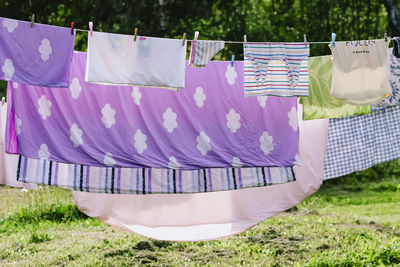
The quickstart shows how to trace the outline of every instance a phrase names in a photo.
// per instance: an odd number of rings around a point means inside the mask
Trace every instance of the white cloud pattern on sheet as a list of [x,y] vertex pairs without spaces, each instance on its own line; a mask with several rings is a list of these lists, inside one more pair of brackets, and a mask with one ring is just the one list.
[[22,123],[21,118],[20,120],[16,114],[15,113],[14,119],[15,127],[16,135],[20,135],[21,133],[21,127]]
[[15,71],[14,64],[13,66],[13,61],[11,59],[7,58],[7,60],[6,58],[2,67],[2,70],[4,74],[4,79],[8,81],[10,81],[12,78]]
[[116,163],[117,162],[113,159],[113,155],[111,153],[107,152],[106,151],[104,158],[104,163],[106,166],[111,167],[115,165]]
[[241,125],[240,120],[241,116],[233,109],[230,109],[229,113],[226,115],[227,123],[227,127],[229,128],[232,133],[236,133],[237,130],[240,129]]
[[228,84],[230,85],[234,85],[237,77],[237,72],[235,71],[235,67],[230,64],[228,64],[227,67],[225,74],[226,79]]
[[110,127],[116,123],[116,121],[115,117],[116,111],[109,105],[111,104],[105,104],[101,111],[102,115],[101,121],[102,121],[106,128],[112,128]]
[[267,155],[274,149],[273,142],[273,137],[269,135],[270,134],[266,131],[265,130],[260,138],[260,147],[262,151],[263,151],[265,155]]
[[51,111],[50,109],[52,105],[52,103],[48,100],[47,99],[45,95],[42,95],[40,99],[38,101],[39,108],[38,111],[40,115],[41,115],[43,120],[46,120],[47,118],[47,117],[51,116]]
[[147,149],[146,139],[147,141],[147,136],[139,129],[138,129],[135,134],[134,137],[135,143],[135,147],[140,155],[141,154]]
[[297,131],[298,127],[298,114],[296,109],[297,108],[293,106],[289,112],[288,114],[289,122],[290,127],[295,131]]
[[82,129],[79,128],[77,124],[73,123],[70,129],[70,137],[69,137],[71,142],[73,143],[74,147],[78,147],[78,146],[83,144],[83,140],[82,137],[83,133]]
[[176,122],[177,116],[178,115],[174,112],[173,112],[171,108],[166,108],[168,109],[164,112],[163,117],[164,120],[163,125],[167,130],[170,134],[171,133],[175,130],[174,129],[178,127],[177,120]]
[[41,58],[43,61],[47,61],[49,58],[52,52],[52,48],[49,40],[47,39],[43,39],[40,46],[39,46],[38,50],[40,54]]
[[295,156],[295,165],[301,166],[302,165],[300,155],[297,153]]
[[178,169],[180,168],[180,164],[178,163],[176,158],[172,156],[172,157],[169,158],[168,168],[173,169]]
[[5,19],[7,18],[3,19],[3,23],[2,23],[5,28],[7,28],[7,30],[10,34],[11,33],[17,28],[19,24],[17,20],[9,19]]
[[260,105],[260,106],[264,108],[266,106],[266,102],[268,98],[268,96],[257,96],[257,99]]
[[194,95],[194,99],[196,103],[197,106],[201,108],[201,106],[202,108],[206,99],[206,94],[205,96],[204,91],[202,87],[197,87],[196,89],[196,93]]
[[78,99],[82,90],[79,79],[76,77],[74,77],[71,82],[69,89],[71,93],[72,98],[77,99]]
[[206,133],[202,131],[198,137],[197,138],[197,148],[201,153],[203,156],[207,154],[207,152],[211,150],[210,138],[206,135]]
[[232,167],[237,168],[239,168],[243,166],[243,164],[240,159],[241,158],[235,157],[233,157],[232,162]]
[[142,97],[142,95],[140,91],[139,87],[134,86],[132,90],[131,97],[132,95],[133,100],[136,105],[140,105],[141,102],[140,101]]
[[41,144],[38,153],[39,158],[43,160],[49,160],[51,154],[50,153],[48,149],[48,148],[47,144]]

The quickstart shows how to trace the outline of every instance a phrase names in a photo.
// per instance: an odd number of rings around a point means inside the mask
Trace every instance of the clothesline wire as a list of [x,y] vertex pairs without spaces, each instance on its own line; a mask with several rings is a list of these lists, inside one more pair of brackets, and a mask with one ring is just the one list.
[[[328,44],[332,42],[330,41],[316,41],[314,42],[307,42],[305,43],[312,44]],[[246,42],[242,41],[224,41],[225,43],[234,44],[243,44]],[[89,30],[74,28],[75,31],[84,32],[89,32]],[[32,21],[27,21],[25,22],[35,23],[37,23],[33,21],[34,19],[34,13],[32,16]],[[385,39],[388,38],[392,38],[387,36],[386,37],[386,32],[385,35]],[[58,26],[57,27],[67,28],[69,27]],[[193,40],[186,40],[189,42],[195,41]],[[47,25],[49,24],[44,24]],[[39,22],[38,24],[40,24]]]
[[[309,44],[328,44],[332,42],[330,41],[317,41],[313,42],[306,42]],[[225,43],[234,44],[243,44],[246,42],[242,41],[224,41]],[[89,30],[81,29],[76,29],[76,31],[83,32],[89,32]],[[187,40],[188,42],[192,42],[194,40]]]
[[[316,41],[314,42],[307,42],[305,43],[312,44],[328,44],[332,42],[330,41]],[[224,41],[225,43],[232,44],[243,44],[247,42],[242,41]],[[82,32],[89,32],[89,30],[74,28],[75,31]],[[387,36],[386,37],[386,32],[385,35],[385,39],[388,38],[392,38]],[[57,27],[67,28],[69,27],[58,26]],[[28,22],[35,23],[37,22],[29,21],[25,21]],[[193,40],[186,40],[189,42],[195,41]],[[33,14],[33,18],[34,20],[34,16]],[[47,25],[49,24],[44,24]],[[38,24],[40,24],[39,22]]]

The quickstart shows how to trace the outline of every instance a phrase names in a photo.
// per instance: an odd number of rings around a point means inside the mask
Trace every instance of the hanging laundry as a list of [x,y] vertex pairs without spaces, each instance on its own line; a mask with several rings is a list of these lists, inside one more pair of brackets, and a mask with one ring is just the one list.
[[19,182],[15,179],[15,176],[18,164],[18,155],[6,154],[4,146],[5,137],[6,115],[7,105],[5,102],[1,102],[0,105],[0,184],[15,187],[24,187],[30,189],[34,189],[37,187],[36,184],[31,184]]
[[351,41],[341,42],[335,42],[335,47],[329,46],[332,52],[333,58],[333,75],[331,93],[332,96],[340,99],[354,105],[369,105],[378,103],[386,97],[390,95],[391,91],[389,83],[389,78],[387,69],[388,47],[389,42],[382,40]]
[[339,99],[335,98],[330,95],[330,91],[332,82],[332,63],[331,56],[322,56],[318,57],[313,57],[309,58],[309,77],[310,83],[309,87],[310,89],[308,97],[301,97],[300,102],[303,106],[303,120],[310,120],[322,118],[336,118],[371,113],[371,106],[359,106],[348,104]]
[[215,55],[216,54],[225,47],[225,42],[223,41],[209,41],[197,40],[193,40],[192,42],[190,55],[189,59],[189,63],[191,66],[200,67],[205,67],[209,62]]
[[295,168],[297,181],[290,183],[257,188],[198,194],[142,195],[119,195],[87,193],[75,191],[73,195],[79,209],[89,216],[95,217],[110,225],[156,239],[182,241],[193,241],[214,239],[239,233],[275,215],[296,205],[318,190],[322,182],[324,158],[328,131],[328,119],[300,122],[300,155],[303,165]]
[[45,25],[36,23],[31,28],[31,23],[22,21],[4,18],[0,18],[0,64],[1,68],[0,75],[0,80],[12,81],[20,83],[48,87],[69,87],[69,75],[75,39],[75,35],[71,34],[71,29],[67,28]]
[[400,48],[399,50],[400,42],[400,37],[395,37],[392,39],[393,45],[392,55],[397,58],[400,58],[400,52],[399,54]]
[[[297,99],[273,97],[245,98],[242,93],[243,75],[237,72],[243,67],[242,62],[236,62],[233,68],[230,62],[211,62],[203,69],[187,67],[186,88],[180,92],[174,92],[167,90],[148,90],[148,88],[108,86],[84,83],[85,53],[75,53],[71,71],[71,84],[69,90],[61,90],[21,85],[16,88],[10,82],[8,87],[9,107],[7,130],[7,152],[16,153],[32,158],[49,159],[53,161],[103,167],[156,168],[173,168],[185,170],[208,168],[229,168],[238,164],[244,167],[256,167],[293,166],[298,149]],[[15,123],[15,119],[21,120],[19,125]]]
[[309,45],[306,43],[244,43],[244,84],[245,96],[308,96],[308,67]]
[[181,88],[185,87],[185,76],[186,42],[182,46],[182,40],[138,36],[135,42],[133,36],[98,32],[94,32],[88,35],[88,51],[85,81],[92,83],[97,83],[113,85],[125,85],[146,86],[169,89],[177,91]]
[[47,160],[33,159],[20,156],[17,171],[17,180],[36,184],[51,185],[73,190],[99,193],[122,194],[147,194],[164,193],[168,194],[185,193],[215,192],[219,191],[232,190],[253,187],[258,187],[291,182],[295,180],[295,175],[292,167],[235,168],[218,168],[189,171],[170,169],[93,167],[75,164],[60,163]]
[[362,170],[384,162],[396,159],[400,157],[400,106],[396,106],[373,112],[370,114],[329,120],[328,141],[324,170],[324,180],[342,176],[352,172]]
[[389,53],[389,65],[390,63],[389,70],[389,81],[391,89],[391,95],[386,98],[379,103],[375,105],[374,106],[374,107],[379,109],[388,107],[398,105],[400,104],[400,58],[398,58],[392,54],[392,49],[390,49],[388,55]]

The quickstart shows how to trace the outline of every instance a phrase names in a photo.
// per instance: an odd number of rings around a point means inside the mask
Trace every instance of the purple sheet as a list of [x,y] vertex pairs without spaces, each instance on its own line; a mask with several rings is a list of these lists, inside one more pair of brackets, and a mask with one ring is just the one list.
[[71,29],[67,28],[46,25],[35,23],[31,29],[31,23],[22,21],[3,18],[0,17],[0,79],[4,80],[33,85],[51,87],[69,87],[69,75],[74,46],[75,36],[71,34]]
[[75,52],[73,59],[71,73],[71,84],[69,89],[53,89],[9,83],[8,90],[9,99],[7,133],[7,151],[32,158],[48,159],[59,162],[74,163],[96,166],[169,168],[190,170],[202,168],[217,167],[293,166],[298,152],[297,98],[293,97],[273,97],[245,98],[243,94],[243,62],[235,62],[232,68],[229,62],[211,62],[204,68],[186,67],[186,87],[177,93],[166,89],[108,86],[88,83],[84,82],[86,54]]

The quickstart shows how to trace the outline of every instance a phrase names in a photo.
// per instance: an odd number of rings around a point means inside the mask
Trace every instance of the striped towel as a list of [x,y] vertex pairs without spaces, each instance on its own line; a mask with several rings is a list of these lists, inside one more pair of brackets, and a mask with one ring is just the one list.
[[205,67],[208,63],[219,51],[223,49],[225,45],[225,41],[212,41],[194,40],[192,43],[190,57],[189,65],[197,67]]
[[17,171],[17,181],[29,182],[39,184],[56,186],[77,191],[98,193],[121,194],[143,194],[166,193],[166,194],[212,192],[239,189],[253,187],[259,187],[290,182],[295,180],[295,175],[293,167],[225,168],[212,168],[189,171],[170,169],[140,168],[127,168],[97,167],[73,164],[60,163],[48,160],[35,159],[19,156]]
[[262,96],[266,95],[279,96],[308,96],[308,67],[309,45],[306,43],[246,43],[244,46],[244,82],[245,96]]

